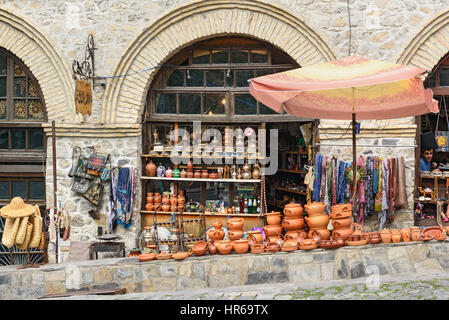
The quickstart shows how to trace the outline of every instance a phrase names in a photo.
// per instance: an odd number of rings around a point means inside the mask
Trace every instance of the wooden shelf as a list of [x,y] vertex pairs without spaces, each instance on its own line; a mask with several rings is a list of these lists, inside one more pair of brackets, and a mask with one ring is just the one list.
[[293,154],[302,154],[306,155],[309,153],[306,151],[279,151],[280,153]]
[[306,192],[299,191],[285,188],[282,188],[276,187],[275,190],[283,191],[297,194],[302,195],[306,195]]
[[[213,213],[204,213],[205,216],[223,216],[242,217],[261,217],[257,214],[241,214]],[[180,212],[170,212],[158,211],[158,215],[162,214],[165,215],[172,215],[170,214],[180,215]],[[203,212],[183,212],[183,215],[203,215]],[[144,214],[154,214],[154,211],[141,210],[140,212]]]
[[[236,156],[225,156],[217,157],[207,156],[209,157],[201,156],[195,156],[189,155],[191,156],[185,156],[179,155],[178,158],[187,159],[197,158],[200,159],[228,159],[228,158],[240,160],[250,159],[251,160],[256,160],[265,159],[265,157],[255,156],[246,156],[248,155],[238,157]],[[158,155],[142,154],[141,157],[146,158],[169,158],[172,156],[170,155]]]
[[144,180],[156,180],[177,181],[183,181],[190,182],[194,181],[199,182],[219,182],[238,183],[260,183],[261,179],[212,179],[192,178],[177,178],[157,177],[152,177],[142,176],[141,179]]
[[296,170],[282,169],[278,169],[279,172],[293,173],[300,174],[305,174],[308,172],[305,170]]
[[422,174],[421,173],[420,178],[428,179],[432,179],[436,178],[441,179],[449,179],[449,174],[439,175],[430,175]]
[[[416,203],[420,202],[426,204],[426,203],[429,204],[436,204],[437,202],[437,200],[421,200],[421,201],[418,199],[414,199],[415,204]],[[446,201],[440,201],[443,202],[444,204],[448,204],[449,202],[448,200],[444,200]]]

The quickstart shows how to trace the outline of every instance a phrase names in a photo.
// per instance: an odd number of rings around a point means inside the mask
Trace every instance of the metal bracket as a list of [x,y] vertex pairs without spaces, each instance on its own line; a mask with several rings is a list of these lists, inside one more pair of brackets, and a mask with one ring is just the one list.
[[76,60],[73,61],[72,65],[73,77],[75,80],[79,79],[88,80],[92,80],[94,86],[95,75],[94,73],[95,69],[95,65],[94,52],[97,48],[95,48],[94,39],[92,34],[89,34],[85,51],[84,61],[80,62]]

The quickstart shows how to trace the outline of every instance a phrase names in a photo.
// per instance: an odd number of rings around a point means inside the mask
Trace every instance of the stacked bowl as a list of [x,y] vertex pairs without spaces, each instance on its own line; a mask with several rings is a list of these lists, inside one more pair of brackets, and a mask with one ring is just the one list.
[[277,242],[280,240],[280,236],[282,232],[281,219],[281,213],[279,212],[273,212],[275,211],[268,213],[267,212],[266,217],[268,225],[264,226],[263,229],[265,236],[266,241],[267,239],[272,242]]
[[282,222],[282,228],[286,230],[285,236],[291,235],[293,239],[297,237],[299,231],[303,230],[305,225],[304,218],[302,217],[303,211],[301,204],[291,202],[285,206],[283,211],[284,215]]
[[339,204],[331,207],[331,212],[330,217],[332,220],[332,224],[333,228],[332,237],[334,239],[338,239],[347,240],[349,236],[353,235],[353,231],[351,228],[352,220],[351,215],[352,217],[352,204]]
[[228,236],[229,240],[233,241],[238,240],[243,238],[244,234],[243,226],[244,224],[244,218],[240,217],[235,217],[228,219],[227,223],[228,231]]
[[309,217],[305,217],[309,229],[308,238],[310,239],[313,237],[312,234],[315,229],[320,235],[322,240],[330,240],[330,232],[327,228],[329,221],[329,216],[325,212],[326,203],[320,202],[313,202],[304,206],[307,212],[308,216]]

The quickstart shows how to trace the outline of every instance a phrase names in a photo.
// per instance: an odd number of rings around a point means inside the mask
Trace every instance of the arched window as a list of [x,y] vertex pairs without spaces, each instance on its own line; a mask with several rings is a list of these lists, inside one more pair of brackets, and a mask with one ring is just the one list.
[[[18,58],[0,47],[0,206],[8,204],[13,197],[20,196],[26,203],[39,205],[43,214],[45,207],[45,141],[42,123],[47,121],[47,117],[42,92],[36,79],[25,64]],[[27,263],[27,251],[22,252],[14,247],[12,251],[0,244],[0,265],[17,264]],[[42,261],[42,254],[32,253],[30,258],[33,262]],[[4,222],[3,217],[0,222],[0,229],[3,230]]]

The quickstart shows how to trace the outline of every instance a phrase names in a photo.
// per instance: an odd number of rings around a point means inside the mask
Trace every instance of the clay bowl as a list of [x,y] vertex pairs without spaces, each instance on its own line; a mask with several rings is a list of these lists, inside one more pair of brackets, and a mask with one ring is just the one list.
[[297,244],[293,246],[285,246],[285,245],[281,247],[281,251],[288,252],[294,251],[298,250],[298,246]]
[[335,239],[347,240],[348,237],[353,234],[353,230],[350,228],[346,228],[348,229],[334,230],[332,233],[332,238]]
[[334,228],[334,230],[345,229],[349,228],[351,225],[352,221],[351,217],[347,217],[349,218],[336,219],[336,220],[333,219],[331,223]]
[[322,202],[313,202],[304,206],[309,216],[310,217],[323,214],[326,206],[326,204]]
[[205,254],[207,250],[207,243],[204,241],[199,241],[195,243],[192,248],[192,252],[197,256],[201,256]]
[[289,217],[296,218],[301,216],[303,212],[303,208],[302,208],[301,204],[293,203],[293,202],[286,205],[285,206],[283,212],[285,217]]
[[429,227],[421,231],[421,236],[429,236],[433,238],[434,237],[439,234],[444,234],[445,232],[443,228],[436,226],[432,226],[434,227]]
[[222,229],[217,229],[219,230],[213,229],[212,229],[208,231],[207,234],[211,241],[212,240],[214,241],[219,240],[223,240],[225,236],[225,231]]
[[247,239],[249,235],[251,235],[255,237],[257,245],[258,244],[262,244],[263,242],[263,236],[261,232],[262,231],[248,231],[247,234]]
[[442,241],[446,240],[446,234],[442,233],[441,234],[435,235],[434,238],[435,240]]
[[241,240],[235,240],[234,243],[233,248],[236,253],[241,254],[247,253],[249,248],[248,240],[244,239],[239,239]]
[[273,236],[282,233],[282,226],[280,225],[276,226],[272,225],[268,225],[263,227],[263,230],[266,236]]
[[182,260],[190,256],[193,253],[187,252],[177,252],[173,254],[172,253],[172,258],[176,260]]
[[161,260],[167,260],[172,258],[172,254],[169,253],[164,251],[164,252],[159,253],[156,257],[156,259]]
[[242,239],[244,234],[244,231],[242,230],[231,230],[229,231],[228,232],[228,236],[229,240],[235,240]]
[[227,224],[229,230],[241,230],[244,224],[244,218],[238,217],[235,217],[228,219]]
[[251,253],[263,253],[265,252],[265,248],[263,244],[256,244],[251,246]]
[[321,229],[326,228],[329,222],[329,216],[325,214],[320,214],[322,215],[317,215],[310,217],[306,217],[304,218],[309,228]]
[[266,217],[268,225],[280,225],[281,221],[281,217],[280,212],[270,212],[272,213],[267,213]]
[[347,240],[345,244],[348,246],[358,246],[365,245],[369,242],[367,241],[369,240],[363,239],[359,240],[355,240],[353,241]]
[[330,218],[333,219],[340,219],[347,218],[352,216],[352,211],[341,211],[339,212],[331,212],[330,214]]
[[325,240],[329,240],[330,238],[330,231],[324,228],[322,229],[309,229],[308,238],[311,239],[314,237],[314,232],[317,233],[319,233],[320,237],[320,239]]
[[233,247],[233,246],[230,240],[220,240],[222,241],[217,241],[215,244],[217,248],[219,254],[223,255],[227,255],[228,254],[232,251]]
[[338,204],[331,207],[331,213],[347,212],[347,211],[351,212],[352,210],[352,205],[348,203],[349,204]]
[[297,230],[299,230],[303,228],[305,223],[303,218],[298,218],[284,217],[284,219],[282,221],[282,227],[288,231]]
[[146,254],[142,254],[138,255],[138,258],[140,262],[146,262],[151,261],[155,259],[157,255],[156,253],[144,253]]
[[379,237],[371,237],[369,240],[370,243],[373,244],[379,244],[381,242],[381,238]]

